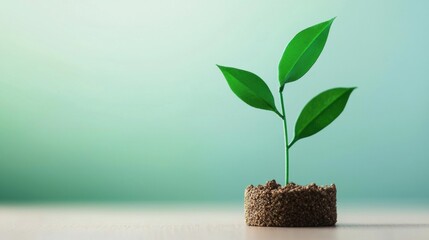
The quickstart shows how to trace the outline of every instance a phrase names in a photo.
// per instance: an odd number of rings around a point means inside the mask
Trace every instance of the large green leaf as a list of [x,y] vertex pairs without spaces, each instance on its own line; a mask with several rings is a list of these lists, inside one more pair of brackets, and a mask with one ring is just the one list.
[[279,63],[279,80],[282,90],[285,83],[296,81],[308,72],[320,55],[326,43],[331,25],[335,18],[329,20],[310,27],[298,33],[287,46]]
[[235,68],[222,66],[217,65],[222,72],[228,83],[232,91],[241,99],[250,106],[261,109],[273,111],[279,115],[279,113],[275,105],[274,99],[272,94],[269,88],[263,80],[258,76],[250,72],[243,70]]
[[350,95],[355,88],[334,88],[321,93],[308,102],[304,108],[299,116],[295,126],[295,135],[294,139],[291,143],[290,146],[300,139],[310,136],[318,132],[327,126],[337,118],[341,113],[344,109],[348,100]]

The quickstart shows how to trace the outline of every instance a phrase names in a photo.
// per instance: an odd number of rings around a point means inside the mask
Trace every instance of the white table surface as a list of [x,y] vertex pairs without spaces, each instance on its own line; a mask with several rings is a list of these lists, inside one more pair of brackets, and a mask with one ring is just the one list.
[[0,205],[0,239],[9,240],[41,239],[45,240],[76,239],[106,240],[115,239],[214,239],[218,240],[261,239],[275,240],[280,239],[332,239],[364,240],[379,239],[408,239],[412,240],[429,239],[429,208],[425,207],[410,209],[405,209],[398,207],[371,207],[339,208],[338,222],[335,227],[313,228],[279,228],[249,227],[244,224],[243,209],[238,205],[233,206],[209,205],[118,205]]

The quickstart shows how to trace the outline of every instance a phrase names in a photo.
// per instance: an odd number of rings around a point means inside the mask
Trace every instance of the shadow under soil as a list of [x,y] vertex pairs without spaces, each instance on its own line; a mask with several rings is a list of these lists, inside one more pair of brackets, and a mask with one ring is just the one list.
[[337,224],[336,227],[341,228],[429,228],[429,224],[427,223],[402,223],[395,223],[391,224],[387,223],[386,224],[380,223],[371,224],[371,223],[366,224],[356,223],[352,223],[350,224]]

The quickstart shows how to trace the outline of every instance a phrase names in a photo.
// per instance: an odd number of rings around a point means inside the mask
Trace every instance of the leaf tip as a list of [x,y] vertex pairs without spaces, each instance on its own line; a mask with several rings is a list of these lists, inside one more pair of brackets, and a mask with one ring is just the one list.
[[226,74],[224,73],[228,71],[228,67],[217,64],[216,65],[223,74]]
[[325,22],[327,27],[329,28],[333,25],[332,24],[336,18],[336,16],[330,19]]
[[324,24],[329,30],[330,28],[332,25],[332,24],[336,18],[336,16],[320,24]]

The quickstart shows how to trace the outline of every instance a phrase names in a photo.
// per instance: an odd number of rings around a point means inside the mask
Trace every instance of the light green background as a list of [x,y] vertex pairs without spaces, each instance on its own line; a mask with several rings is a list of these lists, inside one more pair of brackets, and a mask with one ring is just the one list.
[[248,107],[233,95],[215,64],[229,65],[253,71],[266,80],[273,91],[277,90],[277,64],[288,41],[303,28],[336,16],[326,47],[318,61],[304,78],[287,86],[285,94],[290,133],[299,112],[306,102],[319,92],[335,86],[357,86],[343,114],[329,127],[313,137],[298,142],[291,150],[291,180],[301,184],[313,182],[320,184],[337,183],[340,201],[416,200],[429,202],[429,153],[428,149],[429,95],[428,63],[429,47],[429,5],[424,1],[202,1],[195,0],[175,1],[82,1],[10,1],[0,3],[0,200],[9,202],[22,201],[123,201],[241,201],[245,185],[262,183],[272,178],[282,181],[284,172],[282,124],[275,114]]

